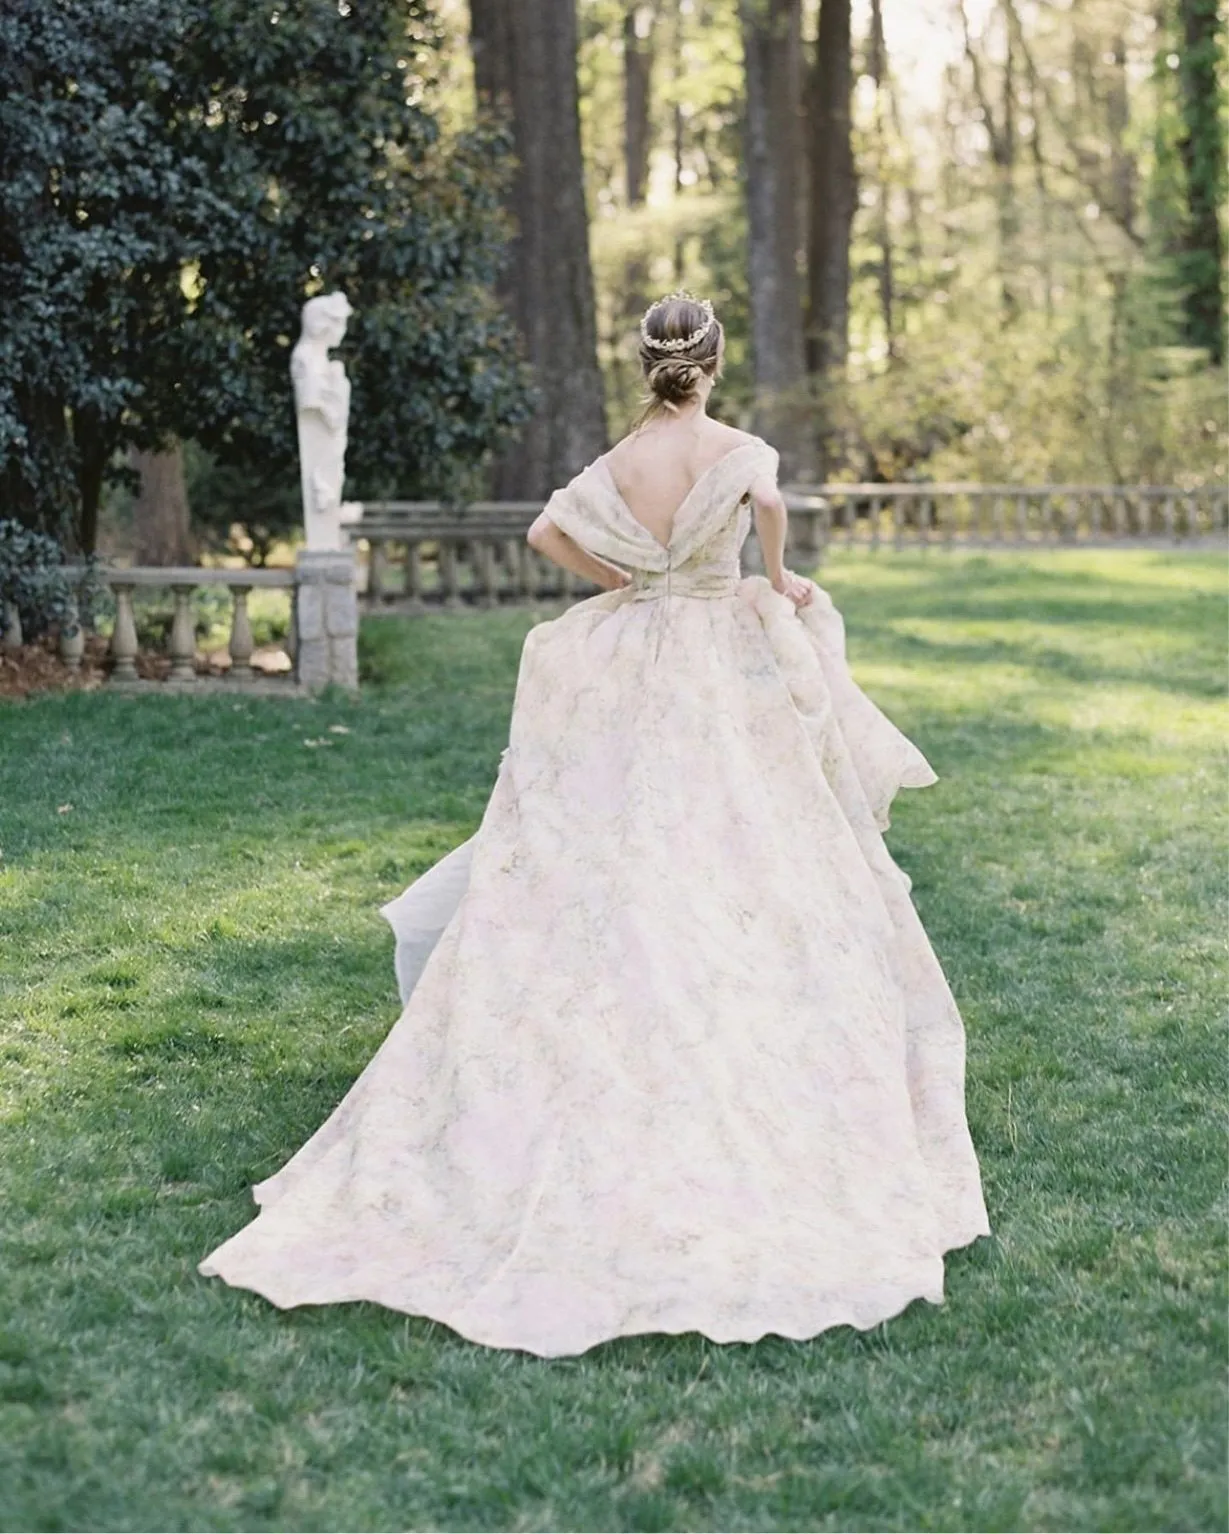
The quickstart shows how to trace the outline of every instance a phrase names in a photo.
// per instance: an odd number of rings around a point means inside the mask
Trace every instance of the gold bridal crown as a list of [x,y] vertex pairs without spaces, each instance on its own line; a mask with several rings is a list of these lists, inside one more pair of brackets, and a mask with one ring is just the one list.
[[[673,353],[685,351],[697,345],[708,333],[715,321],[713,306],[709,300],[697,298],[689,292],[682,290],[666,295],[649,306],[640,323],[640,334],[645,344],[657,350]],[[674,339],[658,339],[649,336],[647,326],[650,316],[661,307],[675,300],[683,300],[699,305],[705,316],[704,323],[689,335]]]

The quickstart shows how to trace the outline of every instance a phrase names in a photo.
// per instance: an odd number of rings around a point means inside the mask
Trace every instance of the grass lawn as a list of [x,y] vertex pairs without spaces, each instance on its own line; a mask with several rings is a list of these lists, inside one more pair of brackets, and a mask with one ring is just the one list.
[[890,837],[969,1027],[968,1106],[995,1235],[947,1258],[947,1305],[917,1303],[878,1330],[719,1347],[698,1336],[622,1339],[562,1362],[484,1350],[437,1326],[365,1305],[284,1312],[194,1273],[197,1260],[251,1216],[249,1185],[278,1169],[340,1099],[398,1014],[389,932],[376,909],[477,825],[503,749],[527,611],[368,621],[361,640],[371,681],[360,700],[132,699],[89,693],[0,706],[0,1520],[2,1529],[1222,1529],[1226,1528],[1225,921],[1225,570],[1218,558],[1125,552],[973,556],[836,554],[822,576],[847,618],[855,675],[936,765],[939,785],[899,797]]

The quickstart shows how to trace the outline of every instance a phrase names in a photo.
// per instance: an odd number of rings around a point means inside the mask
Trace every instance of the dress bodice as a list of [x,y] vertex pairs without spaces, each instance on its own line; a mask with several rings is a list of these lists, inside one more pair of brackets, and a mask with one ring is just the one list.
[[701,474],[675,513],[668,542],[664,544],[633,516],[603,460],[597,460],[551,496],[544,509],[553,522],[589,552],[631,570],[638,590],[651,592],[664,585],[667,576],[675,593],[692,588],[695,595],[705,594],[704,587],[739,577],[739,553],[752,524],[747,492],[757,477],[776,475],[779,458],[775,450],[757,437],[726,453]]

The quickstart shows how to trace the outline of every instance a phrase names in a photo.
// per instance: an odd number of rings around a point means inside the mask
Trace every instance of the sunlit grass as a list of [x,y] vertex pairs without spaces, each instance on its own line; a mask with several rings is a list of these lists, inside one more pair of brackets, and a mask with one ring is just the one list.
[[846,616],[855,674],[935,764],[940,783],[897,800],[889,838],[962,1006],[969,1033],[968,1104],[995,1235],[949,1258],[946,1307],[916,1305],[877,1331],[719,1348],[698,1337],[625,1339],[555,1363],[476,1348],[441,1328],[362,1305],[284,1313],[195,1274],[197,1260],[250,1215],[249,1184],[277,1169],[343,1095],[398,1013],[389,933],[376,908],[478,824],[503,746],[527,612],[369,620],[361,642],[370,683],[358,701],[117,698],[94,692],[0,707],[0,1519],[2,1528],[1222,1529],[1225,1489],[1225,572],[1219,560],[1147,554],[957,557],[834,554],[821,575]]

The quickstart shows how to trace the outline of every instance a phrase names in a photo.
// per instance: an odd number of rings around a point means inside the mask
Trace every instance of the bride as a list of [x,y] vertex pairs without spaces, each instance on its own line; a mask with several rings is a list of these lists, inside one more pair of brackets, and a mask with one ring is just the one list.
[[[553,495],[527,535],[534,549],[606,589],[530,630],[522,650],[509,738],[479,829],[383,910],[394,929],[403,1013],[339,1107],[277,1174],[253,1189],[260,1213],[199,1266],[282,1307],[363,1300],[442,1322],[478,1344],[564,1357],[619,1335],[699,1331],[718,1342],[811,1337],[840,1323],[867,1330],[919,1299],[944,1303],[944,1254],[990,1232],[964,1101],[965,1038],[961,1017],[883,834],[896,790],[935,782],[930,764],[855,684],[846,665],[842,619],[824,590],[783,568],[786,516],[770,445],[709,418],[705,403],[722,366],[723,332],[709,304],[678,293],[654,303],[641,322],[641,357],[652,399],[639,428]],[[768,575],[740,577],[739,552],[754,519]]]

